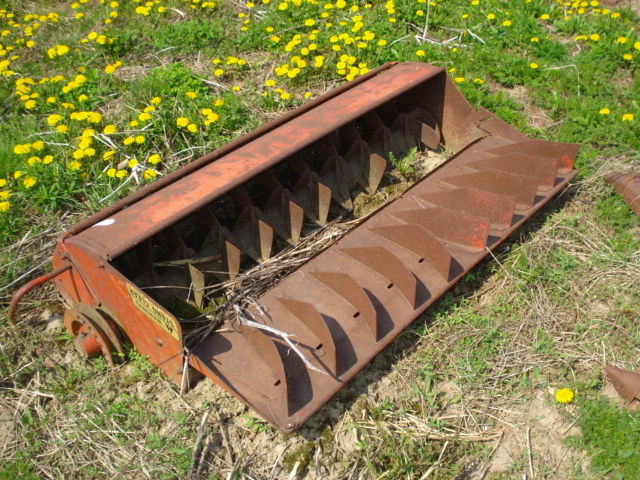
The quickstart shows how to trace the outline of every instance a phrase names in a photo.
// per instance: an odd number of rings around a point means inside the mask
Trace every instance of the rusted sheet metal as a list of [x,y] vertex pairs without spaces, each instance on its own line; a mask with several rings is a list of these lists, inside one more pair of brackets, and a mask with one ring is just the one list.
[[640,215],[640,178],[627,174],[612,173],[605,176],[608,183],[614,185],[616,193],[621,194],[624,200],[637,215]]
[[[364,79],[320,99],[195,162],[154,189],[133,196],[77,225],[60,238],[53,259],[55,283],[69,307],[65,321],[79,351],[86,356],[101,354],[112,362],[125,339],[185,389],[202,373],[217,382],[285,432],[296,429],[458,279],[573,179],[576,145],[531,140],[485,110],[474,111],[440,68],[418,63],[386,65]],[[236,304],[238,318],[194,336],[191,320],[177,314],[180,305],[190,303],[200,308],[213,298],[209,292],[299,241],[303,232],[320,225],[353,208],[352,197],[358,192],[374,193],[391,161],[412,148],[444,149],[455,154],[401,196],[253,300],[247,310]]]

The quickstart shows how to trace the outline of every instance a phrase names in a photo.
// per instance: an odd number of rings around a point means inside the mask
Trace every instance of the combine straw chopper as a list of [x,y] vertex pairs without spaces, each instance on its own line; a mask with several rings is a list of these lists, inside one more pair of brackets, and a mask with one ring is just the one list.
[[[285,433],[297,429],[425,309],[575,177],[576,145],[529,139],[487,111],[472,108],[441,68],[422,63],[386,64],[199,159],[75,225],[60,237],[53,255],[53,271],[20,288],[12,300],[9,317],[13,318],[19,297],[35,286],[52,279],[66,304],[65,325],[80,352],[87,357],[103,355],[110,364],[127,341],[185,390],[201,375],[211,378]],[[190,305],[207,318],[206,293],[222,282],[237,278],[288,246],[297,244],[308,225],[320,226],[352,208],[356,192],[375,192],[393,158],[399,158],[413,147],[450,152],[451,157],[402,194],[254,298],[228,299],[226,320],[195,329],[192,316],[182,314],[176,305]]]

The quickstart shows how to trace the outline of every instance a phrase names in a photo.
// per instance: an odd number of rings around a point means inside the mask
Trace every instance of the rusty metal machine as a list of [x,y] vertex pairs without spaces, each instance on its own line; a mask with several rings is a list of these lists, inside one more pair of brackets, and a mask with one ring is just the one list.
[[[199,373],[214,380],[283,432],[297,429],[437,298],[563,188],[575,175],[576,145],[529,139],[484,109],[474,110],[440,68],[422,63],[387,64],[329,93],[201,158],[74,226],[60,237],[53,256],[53,271],[25,285],[13,298],[9,313],[12,318],[19,298],[36,285],[52,279],[67,305],[64,324],[85,356],[101,355],[113,363],[112,352],[123,352],[122,342],[128,342],[186,390]],[[225,296],[205,302],[203,295],[248,273],[280,252],[296,247],[307,230],[350,212],[356,192],[375,192],[394,159],[413,148],[446,151],[451,157],[394,200],[379,209],[341,237],[285,274],[275,275],[269,288],[250,298]],[[182,313],[184,305],[195,308],[196,315]],[[215,317],[219,308],[228,315]]]

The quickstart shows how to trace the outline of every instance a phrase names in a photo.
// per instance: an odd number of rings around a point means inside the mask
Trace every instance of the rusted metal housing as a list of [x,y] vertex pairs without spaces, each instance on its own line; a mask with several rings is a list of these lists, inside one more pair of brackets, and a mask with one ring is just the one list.
[[615,187],[615,192],[622,195],[624,200],[629,206],[635,214],[640,215],[640,178],[629,174],[612,173],[605,176],[606,181]]
[[[125,339],[184,388],[193,377],[186,372],[199,372],[217,382],[282,431],[295,431],[427,307],[574,178],[577,145],[531,140],[484,109],[473,110],[441,68],[421,63],[388,64],[209,155],[74,227],[60,238],[53,259],[56,286],[70,306],[64,322],[76,338],[76,347],[87,355],[120,351]],[[242,311],[240,317],[269,327],[270,331],[236,320],[210,332],[195,344],[187,339],[186,323],[171,313],[172,302],[183,297],[198,301],[202,286],[229,279],[258,264],[286,245],[298,242],[304,224],[324,225],[337,212],[351,209],[354,191],[375,192],[393,154],[397,156],[413,147],[445,150],[453,155],[446,162],[329,247],[314,256]],[[291,334],[301,357],[275,331]]]

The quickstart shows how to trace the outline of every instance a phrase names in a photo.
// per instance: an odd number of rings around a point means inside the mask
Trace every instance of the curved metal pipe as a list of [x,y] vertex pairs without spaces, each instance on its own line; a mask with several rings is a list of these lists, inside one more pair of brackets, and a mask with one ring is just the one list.
[[7,315],[10,322],[15,328],[14,314],[21,297],[34,288],[52,279],[70,269],[72,265],[71,264],[67,264],[53,270],[46,274],[36,278],[27,283],[17,290],[12,297]]

